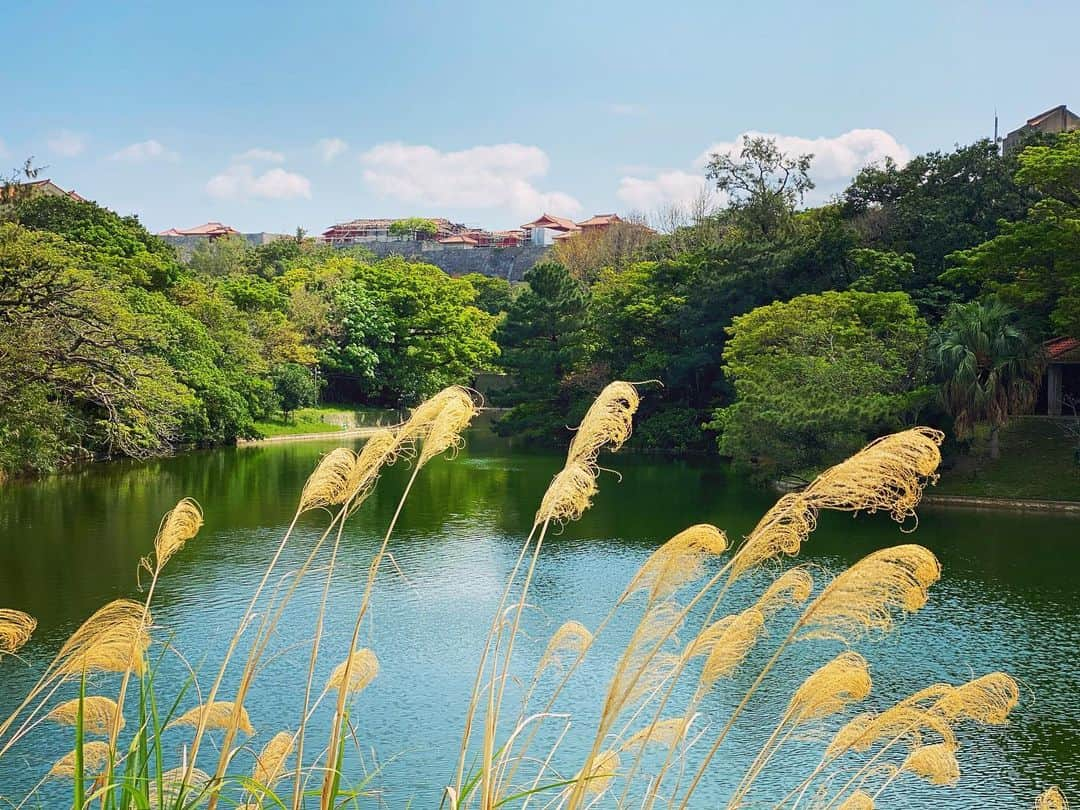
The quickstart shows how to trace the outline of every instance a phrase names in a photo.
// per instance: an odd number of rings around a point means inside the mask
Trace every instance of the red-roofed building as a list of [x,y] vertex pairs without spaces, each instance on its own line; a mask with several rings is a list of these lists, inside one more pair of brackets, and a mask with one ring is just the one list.
[[188,236],[205,237],[211,240],[224,236],[229,236],[241,233],[233,228],[216,221],[212,221],[191,228],[183,229],[172,228],[158,233],[157,236],[167,237],[171,236],[176,237]]
[[599,230],[603,230],[612,225],[625,221],[616,214],[603,214],[595,215],[588,219],[577,223],[578,226],[584,231]]
[[475,248],[480,244],[474,233],[463,233],[437,239],[438,243],[447,247],[468,248]]
[[[321,238],[327,243],[339,247],[368,242],[391,241],[423,241],[425,237],[415,234],[411,236],[394,235],[390,233],[390,228],[397,219],[385,218],[370,218],[366,219],[357,219],[333,225],[322,233]],[[452,222],[445,218],[426,218],[435,223],[437,231],[433,238],[437,241],[469,231],[465,225]]]
[[551,244],[553,240],[563,234],[581,231],[580,227],[569,218],[555,216],[546,213],[532,222],[522,225],[521,229],[526,231],[532,244],[539,245]]
[[1080,406],[1080,340],[1069,337],[1051,339],[1043,344],[1047,364],[1045,392],[1046,400],[1046,414],[1053,416],[1061,416],[1064,402],[1068,401]]

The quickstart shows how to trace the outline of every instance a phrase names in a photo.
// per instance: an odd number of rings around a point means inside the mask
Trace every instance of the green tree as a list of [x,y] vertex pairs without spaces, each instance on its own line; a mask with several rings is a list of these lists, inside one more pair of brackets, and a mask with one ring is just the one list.
[[1030,189],[1014,177],[1018,165],[1014,155],[1001,156],[992,140],[981,140],[948,152],[931,152],[917,156],[902,166],[889,159],[862,169],[842,195],[845,215],[858,230],[863,247],[912,257],[912,272],[901,274],[902,290],[910,292],[922,311],[936,318],[943,316],[949,304],[958,300],[958,294],[938,280],[947,265],[946,257],[953,252],[977,245],[997,234],[1000,220],[1018,220],[1035,199]]
[[781,151],[773,138],[745,135],[738,156],[726,153],[712,153],[706,168],[706,177],[715,182],[716,188],[729,196],[729,208],[757,234],[766,238],[772,237],[788,223],[796,207],[801,204],[806,192],[815,188],[809,174],[813,154],[790,156]]
[[849,255],[858,276],[850,285],[850,289],[871,292],[885,292],[906,290],[914,273],[914,254],[908,253],[903,254],[869,248],[854,248]]
[[286,421],[288,421],[292,412],[300,408],[314,405],[317,400],[317,386],[309,368],[295,363],[287,363],[275,368],[272,376],[274,384],[274,391],[277,396],[280,408]]
[[332,319],[340,325],[339,337],[322,352],[330,373],[354,381],[363,396],[389,405],[417,401],[452,383],[467,383],[475,372],[488,366],[498,351],[492,339],[496,319],[473,306],[475,291],[468,282],[450,277],[437,267],[392,257],[370,264],[349,260],[352,264],[349,277],[333,286]]
[[191,392],[177,381],[172,369],[150,350],[159,333],[156,323],[133,307],[121,275],[104,272],[91,260],[92,252],[50,233],[32,231],[9,222],[0,227],[0,377],[0,463],[7,472],[40,472],[76,458],[119,455],[142,457],[166,451],[179,432],[180,413],[192,403]]
[[1059,135],[1050,145],[1030,146],[1018,155],[1017,183],[1033,187],[1042,196],[1019,221],[1001,223],[1000,233],[975,247],[952,256],[957,266],[944,274],[947,280],[970,284],[993,293],[1018,308],[1034,333],[1058,332],[1080,337],[1080,131]]
[[532,439],[551,439],[560,423],[564,425],[572,404],[565,386],[568,378],[585,359],[588,333],[586,325],[587,297],[585,289],[561,264],[548,262],[537,264],[525,274],[526,287],[514,301],[497,333],[497,339],[502,352],[501,365],[514,377],[514,384],[507,393],[507,402],[514,407],[499,423],[499,430]]
[[121,217],[114,212],[90,202],[76,200],[66,196],[33,194],[23,198],[16,204],[15,221],[32,230],[49,231],[81,245],[98,261],[126,275],[133,284],[153,289],[163,289],[174,281],[180,270],[173,247],[147,231],[134,216]]
[[989,456],[995,459],[999,457],[999,432],[1012,415],[1030,407],[1036,396],[1042,365],[1036,348],[1013,322],[1016,313],[1000,301],[953,304],[941,326],[930,338],[930,358],[941,384],[941,399],[946,410],[952,417],[957,438],[970,438],[976,424],[986,422],[989,427]]
[[493,315],[498,315],[507,311],[511,305],[514,295],[510,282],[503,278],[484,275],[479,273],[472,273],[461,277],[472,286],[476,293],[475,306],[486,313]]
[[394,221],[389,227],[389,234],[399,236],[411,236],[417,238],[433,238],[438,232],[438,224],[432,220],[418,217],[412,217]]
[[733,319],[724,353],[725,371],[735,388],[735,403],[717,410],[711,428],[720,431],[719,448],[739,463],[750,465],[762,473],[809,473],[845,457],[871,437],[898,428],[909,422],[931,394],[923,384],[922,356],[928,329],[906,293],[829,292],[765,305]]
[[239,235],[230,235],[200,242],[193,250],[187,265],[196,272],[212,276],[224,276],[243,272],[248,264],[251,248],[244,237]]

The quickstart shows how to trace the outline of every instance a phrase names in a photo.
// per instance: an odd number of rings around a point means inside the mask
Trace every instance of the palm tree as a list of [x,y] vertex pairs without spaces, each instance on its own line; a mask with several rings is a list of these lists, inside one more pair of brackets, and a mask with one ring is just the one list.
[[930,355],[940,380],[943,405],[953,418],[957,437],[963,439],[971,436],[976,423],[986,421],[990,427],[989,454],[994,460],[1000,456],[999,432],[1011,415],[1030,407],[1036,396],[1042,369],[1041,355],[1037,348],[1013,322],[1014,310],[996,300],[952,305],[940,328],[931,336]]

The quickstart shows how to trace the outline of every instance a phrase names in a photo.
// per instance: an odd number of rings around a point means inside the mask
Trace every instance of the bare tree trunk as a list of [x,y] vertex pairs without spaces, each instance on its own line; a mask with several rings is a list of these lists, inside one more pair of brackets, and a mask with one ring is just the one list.
[[989,441],[989,457],[993,460],[1000,458],[999,433],[999,427],[993,426],[990,428]]

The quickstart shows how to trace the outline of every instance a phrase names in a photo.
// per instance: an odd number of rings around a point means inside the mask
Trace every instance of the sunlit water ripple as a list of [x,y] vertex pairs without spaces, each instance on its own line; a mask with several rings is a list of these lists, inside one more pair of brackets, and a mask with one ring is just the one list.
[[[930,682],[962,680],[1002,668],[1023,683],[1022,701],[1010,726],[960,734],[963,778],[955,787],[930,789],[906,777],[881,798],[884,807],[1029,808],[1036,793],[1052,782],[1080,799],[1080,584],[1079,521],[1069,517],[925,510],[915,536],[902,535],[886,517],[827,516],[804,550],[804,558],[833,571],[883,545],[916,540],[938,553],[946,571],[927,608],[906,620],[894,634],[859,646],[871,664],[875,687],[867,708],[877,708]],[[45,663],[80,620],[107,599],[133,595],[135,563],[148,547],[161,513],[184,494],[200,500],[208,520],[201,536],[170,563],[156,599],[156,638],[171,638],[182,657],[166,654],[157,680],[170,695],[183,684],[189,664],[207,684],[289,519],[304,478],[327,445],[315,442],[195,454],[141,465],[109,465],[54,479],[9,487],[0,494],[0,605],[27,609],[42,621],[24,656],[35,668]],[[388,564],[381,575],[363,641],[380,656],[381,674],[356,701],[353,715],[364,756],[348,762],[352,777],[383,763],[367,787],[388,807],[435,807],[452,773],[479,649],[541,492],[560,463],[559,457],[514,451],[485,434],[474,433],[470,449],[454,462],[437,461],[422,473],[390,546],[400,573]],[[712,521],[737,537],[750,528],[772,498],[726,475],[719,467],[628,456],[607,461],[626,477],[605,477],[595,508],[580,522],[548,538],[536,575],[516,670],[530,674],[551,629],[571,617],[595,627],[656,544],[690,523]],[[301,581],[247,705],[258,734],[253,746],[298,723],[314,621],[325,581],[325,556],[318,557],[316,571]],[[317,687],[345,654],[368,560],[391,516],[408,470],[391,470],[342,535],[339,567],[329,590],[326,633],[317,668]],[[797,645],[752,703],[718,756],[692,806],[711,809],[735,785],[797,681],[840,647],[816,642]],[[574,726],[555,762],[572,775],[586,746],[617,647],[631,629],[631,610],[576,675],[559,710],[573,714]],[[70,746],[70,730],[44,726],[0,762],[0,796],[17,800]],[[762,776],[748,806],[768,806],[817,763],[824,732],[787,744]],[[720,721],[757,672],[751,662],[703,702],[701,723]],[[303,517],[278,569],[282,576],[299,568],[327,522],[325,514]],[[0,684],[0,715],[6,715],[31,682],[33,671],[6,659]],[[319,751],[330,710],[323,706],[310,728],[309,751]],[[164,745],[177,759],[191,732],[167,730]],[[46,806],[63,806],[68,788],[60,783],[46,789]],[[113,676],[95,676],[93,686],[106,693],[115,688]]]

